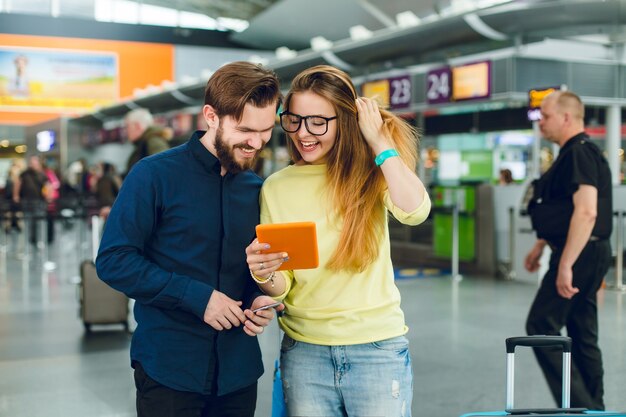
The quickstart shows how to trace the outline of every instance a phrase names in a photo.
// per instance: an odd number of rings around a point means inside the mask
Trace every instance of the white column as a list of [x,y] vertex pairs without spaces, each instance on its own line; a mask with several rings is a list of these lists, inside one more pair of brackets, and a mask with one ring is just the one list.
[[541,141],[542,135],[540,130],[538,121],[533,121],[532,124],[533,128],[534,138],[532,149],[531,158],[531,171],[529,177],[533,178],[539,178],[540,174],[540,157]]
[[619,151],[621,143],[621,126],[622,122],[621,117],[621,109],[619,105],[609,105],[606,110],[606,140],[605,149],[607,153],[607,159],[611,170],[612,184],[615,185],[619,184],[620,165],[619,160]]

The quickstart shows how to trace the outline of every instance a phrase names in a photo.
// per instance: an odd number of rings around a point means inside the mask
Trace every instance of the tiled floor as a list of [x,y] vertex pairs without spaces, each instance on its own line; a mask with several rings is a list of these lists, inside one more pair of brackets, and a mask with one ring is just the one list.
[[[37,250],[24,259],[23,241],[15,234],[6,239],[0,234],[0,417],[84,417],[134,416],[134,392],[128,356],[130,336],[114,327],[97,329],[87,336],[79,319],[76,283],[79,262],[90,253],[89,245],[78,245],[80,229],[75,225],[73,229],[61,231],[56,243],[49,251]],[[535,285],[467,277],[458,283],[442,276],[398,281],[403,298],[403,306],[410,329],[409,336],[414,367],[414,391],[413,416],[443,417],[456,416],[469,411],[502,409],[504,405],[504,337],[523,334],[523,323],[535,290]],[[605,360],[605,400],[608,408],[626,410],[626,294],[606,290],[600,294],[601,345]],[[530,351],[522,348],[517,355],[516,406],[553,406],[545,383]],[[257,417],[270,417],[272,366],[278,350],[277,328],[272,326],[260,338],[267,370],[260,383]],[[84,234],[81,241],[90,241]]]

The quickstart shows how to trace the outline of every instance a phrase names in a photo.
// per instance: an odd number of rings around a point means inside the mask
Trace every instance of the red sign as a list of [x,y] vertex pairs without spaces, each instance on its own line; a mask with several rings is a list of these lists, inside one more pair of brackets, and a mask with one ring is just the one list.
[[[589,138],[598,139],[602,139],[606,138],[607,133],[606,130],[606,126],[591,126],[585,128],[585,132],[591,137]],[[626,137],[626,125],[622,125],[621,128],[621,135],[622,137]]]

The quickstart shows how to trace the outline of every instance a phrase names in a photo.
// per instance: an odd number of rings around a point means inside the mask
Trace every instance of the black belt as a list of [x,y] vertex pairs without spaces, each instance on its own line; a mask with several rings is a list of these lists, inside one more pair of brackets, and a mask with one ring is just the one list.
[[[565,242],[561,244],[552,243],[548,241],[547,243],[553,252],[554,251],[564,248]],[[591,235],[587,243],[591,242],[595,242],[603,240],[605,240],[606,239],[598,236]]]

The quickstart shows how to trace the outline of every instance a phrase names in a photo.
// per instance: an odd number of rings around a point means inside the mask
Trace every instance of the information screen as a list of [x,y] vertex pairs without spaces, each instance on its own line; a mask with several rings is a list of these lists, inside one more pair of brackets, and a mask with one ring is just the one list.
[[489,61],[485,61],[454,67],[452,69],[452,99],[456,101],[465,100],[480,99],[489,97],[491,92],[490,85],[491,66]]
[[51,130],[46,130],[37,132],[36,136],[37,142],[37,150],[41,152],[47,152],[53,149],[55,145],[56,141],[56,133]]

